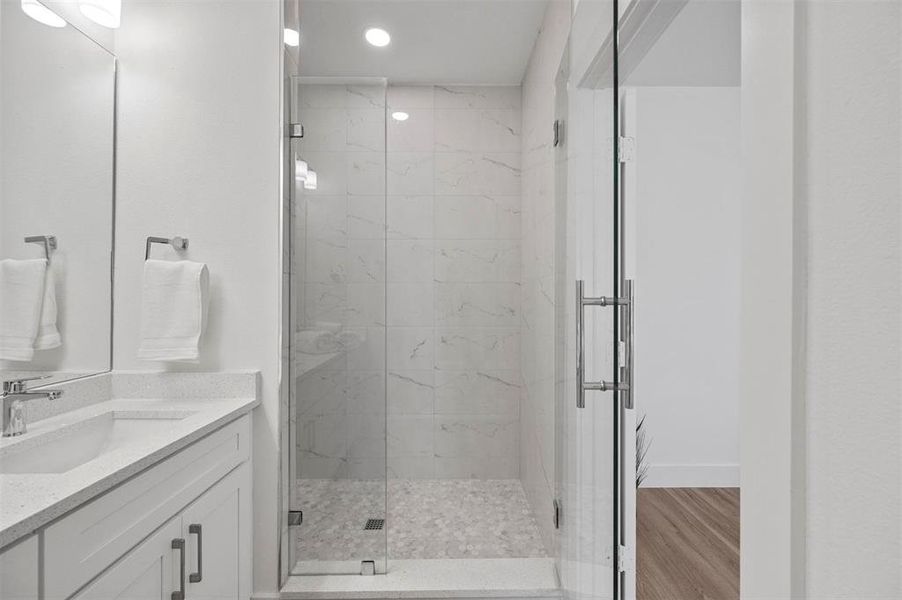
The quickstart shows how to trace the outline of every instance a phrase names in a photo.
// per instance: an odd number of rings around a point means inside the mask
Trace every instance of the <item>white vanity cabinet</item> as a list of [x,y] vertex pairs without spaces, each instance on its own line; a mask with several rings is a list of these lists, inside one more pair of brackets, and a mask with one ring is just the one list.
[[248,600],[251,587],[251,514],[250,415],[245,415],[200,439],[97,498],[85,504],[43,529],[43,599],[123,600]]
[[[249,547],[241,545],[249,537],[241,529],[247,527],[247,511],[251,492],[245,483],[249,478],[248,464],[244,464],[202,495],[178,516],[168,522],[75,596],[76,600],[170,600],[179,597],[189,600],[236,600],[249,598],[249,581],[242,577],[242,565],[249,556]],[[174,591],[184,595],[173,596]]]
[[0,553],[0,600],[38,600],[39,595],[39,547],[37,535],[32,535]]

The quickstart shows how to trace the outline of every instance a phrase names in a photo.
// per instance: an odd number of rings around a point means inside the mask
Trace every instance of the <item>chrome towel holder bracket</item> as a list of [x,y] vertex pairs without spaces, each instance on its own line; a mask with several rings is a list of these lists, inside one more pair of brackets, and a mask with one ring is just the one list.
[[188,238],[177,236],[169,238],[150,236],[146,238],[145,251],[145,261],[149,259],[152,244],[167,244],[177,251],[183,251],[187,249],[189,244]]
[[35,236],[26,236],[24,239],[25,243],[33,243],[42,244],[44,247],[45,256],[48,262],[51,260],[51,250],[56,250],[58,246],[56,237],[52,235],[37,235]]

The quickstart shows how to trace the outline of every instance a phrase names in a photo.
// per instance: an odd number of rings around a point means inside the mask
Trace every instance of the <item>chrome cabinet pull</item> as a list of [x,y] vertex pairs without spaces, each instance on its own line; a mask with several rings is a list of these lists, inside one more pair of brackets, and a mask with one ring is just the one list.
[[[577,393],[576,404],[577,408],[585,408],[585,391],[608,391],[621,392],[621,401],[629,401],[630,405],[625,407],[630,408],[632,400],[629,390],[631,383],[631,371],[632,343],[628,341],[628,347],[626,353],[627,362],[621,370],[621,381],[616,382],[602,381],[585,381],[584,322],[584,311],[587,306],[595,306],[599,307],[616,306],[622,307],[621,318],[626,318],[632,324],[632,281],[628,282],[627,295],[623,297],[585,297],[584,292],[584,280],[576,280],[576,375]],[[629,373],[627,377],[623,377],[625,373]],[[630,326],[630,335],[633,330]]]
[[172,539],[171,548],[179,551],[179,590],[171,592],[171,600],[185,600],[185,576],[186,570],[185,543],[185,539],[181,538]]
[[197,571],[189,575],[189,582],[194,583],[198,583],[202,581],[203,577],[202,572],[203,556],[202,549],[203,545],[202,540],[202,528],[200,524],[189,524],[189,534],[197,534]]

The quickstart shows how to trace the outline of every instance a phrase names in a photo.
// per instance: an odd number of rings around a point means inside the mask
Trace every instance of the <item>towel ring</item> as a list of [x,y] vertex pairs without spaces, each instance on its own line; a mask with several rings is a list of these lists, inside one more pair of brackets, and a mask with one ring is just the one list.
[[145,251],[145,261],[149,259],[152,244],[167,244],[177,251],[183,251],[187,249],[189,242],[188,238],[177,236],[169,238],[151,236],[146,238]]
[[24,239],[25,243],[32,243],[43,244],[46,258],[49,263],[51,256],[51,250],[56,250],[58,245],[56,236],[50,235],[49,236],[43,235],[39,235],[37,236],[26,236]]

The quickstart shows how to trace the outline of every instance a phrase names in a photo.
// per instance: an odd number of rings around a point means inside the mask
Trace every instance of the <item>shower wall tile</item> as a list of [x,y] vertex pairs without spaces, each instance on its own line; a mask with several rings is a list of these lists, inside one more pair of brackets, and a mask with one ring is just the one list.
[[434,328],[429,327],[415,328],[399,327],[388,328],[387,360],[389,369],[396,370],[411,370],[432,369],[434,364],[435,336]]
[[387,196],[387,235],[389,239],[432,239],[434,235],[434,200],[432,196]]
[[435,280],[441,282],[520,282],[520,243],[516,240],[437,240],[435,248]]
[[[337,367],[307,375],[297,382],[299,438],[299,472],[302,476],[372,478],[419,478],[450,477],[511,478],[519,476],[520,328],[523,315],[521,282],[521,128],[519,87],[463,86],[401,86],[387,88],[388,112],[407,112],[405,122],[385,117],[378,87],[304,86],[300,107],[310,125],[303,156],[318,173],[319,189],[305,194],[296,207],[304,244],[294,252],[304,260],[304,286],[298,304],[302,321],[310,328],[331,322],[356,335]],[[322,439],[327,432],[337,439]]]
[[[385,149],[385,113],[383,109],[373,108],[366,109],[350,109],[345,113],[346,133],[346,146],[348,151],[361,151],[376,152],[382,155]],[[305,137],[307,136],[306,125],[305,126]]]
[[301,116],[304,127],[304,143],[321,151],[345,151],[348,137],[348,115],[344,109],[336,108],[311,108],[302,110]]
[[468,328],[437,328],[435,342],[435,365],[437,369],[450,370],[488,369],[493,370],[518,370],[520,360],[519,329],[497,330],[475,327]]
[[355,239],[371,239],[382,240],[385,236],[385,195],[355,195],[347,197],[347,232],[349,237]]
[[424,152],[395,152],[389,153],[387,170],[388,182],[388,195],[430,195],[434,193],[435,187],[434,175],[435,167],[435,155],[430,151]]
[[424,283],[389,283],[387,287],[387,297],[388,301],[387,322],[390,327],[408,327],[412,326],[431,327],[434,322],[434,311],[435,285],[430,282]]
[[520,238],[520,196],[504,196],[476,195],[474,196],[435,196],[435,236],[439,239],[486,240],[514,240]]
[[389,401],[387,408],[388,414],[393,416],[404,415],[432,415],[435,411],[435,393],[437,373],[431,369],[423,370],[405,370],[389,371],[387,390]]
[[497,456],[481,460],[470,457],[438,457],[434,459],[434,478],[439,479],[514,479],[518,477],[519,469],[516,456]]
[[347,108],[371,108],[384,109],[385,104],[386,92],[384,87],[376,85],[349,85],[347,88]]
[[484,109],[488,108],[509,109],[520,109],[521,103],[521,91],[519,86],[436,86],[434,94],[434,108],[439,109],[449,108],[460,109]]
[[434,420],[435,442],[434,440],[436,457],[448,458],[473,457],[484,460],[493,457],[509,457],[517,455],[518,447],[519,424],[518,419],[503,415],[436,415]]
[[388,431],[387,444],[389,457],[432,457],[435,453],[435,448],[433,430],[433,415],[398,415],[388,417]]
[[471,370],[469,371],[436,371],[434,383],[435,414],[492,414],[516,417],[519,412],[520,395],[521,391],[519,370],[498,371]]
[[434,277],[434,242],[430,240],[388,240],[386,244],[388,261],[387,270],[388,281],[393,283],[433,282]]
[[[349,240],[346,265],[347,281],[355,283],[380,283],[385,281],[386,274],[385,265],[385,242],[381,240]],[[379,293],[384,295],[384,291]]]
[[473,195],[482,194],[517,195],[520,190],[520,154],[512,152],[505,153],[468,151],[440,153],[435,154],[435,193],[443,195]]
[[388,152],[433,152],[435,143],[435,122],[433,116],[433,111],[429,108],[417,108],[411,107],[404,110],[408,115],[408,119],[404,121],[399,121],[392,118],[387,119],[388,141]]
[[469,327],[518,328],[520,319],[520,291],[518,283],[437,283],[435,301],[435,324],[439,327]]
[[433,86],[424,85],[422,86],[390,86],[387,91],[387,102],[389,109],[393,111],[398,110],[410,113],[412,109],[434,109],[434,104],[435,90]]
[[363,152],[347,153],[347,193],[351,195],[376,195],[384,193],[386,183],[385,162],[384,152],[372,152],[367,151]]

